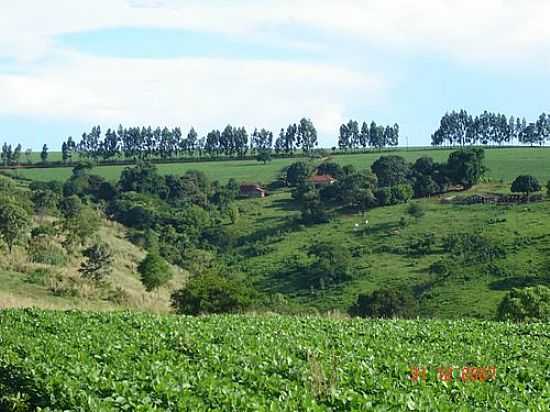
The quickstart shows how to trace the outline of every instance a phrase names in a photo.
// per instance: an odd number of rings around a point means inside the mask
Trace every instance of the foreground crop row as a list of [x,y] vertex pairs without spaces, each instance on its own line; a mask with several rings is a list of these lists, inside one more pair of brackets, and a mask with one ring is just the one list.
[[[471,410],[546,411],[550,401],[550,324],[519,325],[471,321],[393,321],[333,320],[314,317],[240,316],[179,317],[114,313],[48,312],[24,310],[0,312],[0,410],[80,410],[84,411],[153,410],[229,410],[240,411],[277,410]],[[496,375],[487,380],[471,379],[464,381],[457,375],[442,375],[441,370],[459,370],[466,368],[494,368]],[[426,371],[419,380],[413,371]]]

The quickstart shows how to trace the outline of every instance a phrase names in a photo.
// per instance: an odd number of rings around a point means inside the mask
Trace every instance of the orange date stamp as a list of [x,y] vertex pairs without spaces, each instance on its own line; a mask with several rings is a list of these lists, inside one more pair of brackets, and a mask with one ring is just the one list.
[[[447,367],[440,367],[436,368],[436,374],[435,376],[438,381],[445,382],[451,382],[455,380],[459,380],[463,382],[477,382],[496,381],[496,366],[480,367],[474,367],[466,366],[461,368]],[[412,382],[427,381],[429,374],[427,368],[422,368],[414,366],[410,368],[410,375],[409,377]]]

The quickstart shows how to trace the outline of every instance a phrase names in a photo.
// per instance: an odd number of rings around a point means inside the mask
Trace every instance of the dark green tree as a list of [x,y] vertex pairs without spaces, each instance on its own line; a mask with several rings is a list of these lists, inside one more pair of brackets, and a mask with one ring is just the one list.
[[42,149],[40,157],[41,157],[41,161],[44,163],[46,163],[48,159],[48,148],[46,144],[44,144]]
[[287,168],[286,175],[286,180],[288,185],[292,186],[296,186],[299,182],[303,181],[312,174],[314,169],[311,164],[303,161],[299,161],[292,164]]
[[371,167],[372,170],[378,178],[378,185],[381,187],[393,186],[398,184],[407,183],[411,170],[410,166],[403,157],[393,155],[388,156],[382,156],[373,163]]
[[353,316],[357,316],[375,318],[411,318],[415,316],[416,312],[416,302],[413,295],[404,290],[396,289],[380,289],[374,291],[369,294],[360,294],[357,299],[356,303],[350,308],[349,313]]
[[470,149],[460,150],[451,153],[447,163],[447,173],[452,183],[462,185],[466,188],[470,188],[478,183],[486,170],[484,163],[485,154],[483,149],[474,148]]
[[519,175],[513,182],[511,186],[511,191],[514,193],[524,193],[528,198],[531,193],[539,192],[543,189],[536,178],[530,175]]
[[173,277],[173,273],[170,267],[166,261],[158,255],[154,253],[148,253],[138,266],[138,271],[141,276],[141,280],[147,291],[150,292],[159,288],[167,283]]

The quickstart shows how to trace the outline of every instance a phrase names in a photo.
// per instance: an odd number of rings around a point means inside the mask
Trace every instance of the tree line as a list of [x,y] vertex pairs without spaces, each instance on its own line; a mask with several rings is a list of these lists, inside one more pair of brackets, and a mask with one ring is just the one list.
[[69,137],[61,146],[62,158],[65,163],[75,157],[97,160],[107,160],[124,157],[124,158],[145,160],[151,158],[168,159],[189,156],[205,156],[214,157],[225,156],[241,158],[250,153],[270,152],[290,154],[300,150],[307,153],[318,145],[317,132],[311,120],[303,118],[296,124],[289,125],[286,130],[282,128],[278,138],[274,139],[273,132],[266,129],[255,129],[250,135],[244,127],[235,127],[228,124],[222,131],[215,129],[200,138],[193,126],[185,137],[180,127],[172,128],[133,127],[127,128],[120,126],[117,130],[109,129],[103,134],[100,126],[94,126],[89,133],[84,133],[78,142]]
[[535,122],[527,123],[526,119],[512,116],[508,117],[503,114],[484,111],[483,113],[474,117],[465,110],[447,112],[441,119],[439,128],[432,135],[432,145],[437,146],[446,144],[450,146],[457,145],[497,144],[499,145],[517,142],[521,144],[536,145],[542,146],[546,140],[550,140],[550,116],[543,112]]
[[338,145],[340,149],[345,150],[372,147],[380,149],[389,146],[397,146],[399,141],[399,126],[397,123],[392,126],[386,126],[378,125],[373,120],[369,125],[365,120],[359,130],[359,123],[354,120],[349,120],[348,122],[341,125],[339,130]]

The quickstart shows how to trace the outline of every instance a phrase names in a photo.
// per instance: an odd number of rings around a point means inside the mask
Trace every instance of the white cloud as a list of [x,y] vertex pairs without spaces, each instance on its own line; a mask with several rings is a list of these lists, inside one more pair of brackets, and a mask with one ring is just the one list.
[[550,1],[544,0],[392,0],[201,0],[17,0],[2,8],[0,15],[0,58],[15,58],[25,74],[0,74],[0,113],[19,114],[107,123],[193,124],[201,128],[221,127],[228,122],[276,129],[301,115],[310,116],[324,134],[332,136],[350,111],[349,104],[380,102],[388,80],[371,73],[368,67],[360,72],[328,65],[274,61],[242,61],[238,59],[213,59],[131,60],[85,56],[59,48],[54,39],[59,34],[119,27],[177,28],[222,33],[294,48],[310,50],[325,47],[299,35],[311,29],[333,39],[341,39],[361,53],[371,44],[390,52],[411,54],[432,53],[469,64],[508,68],[519,63],[549,68],[550,64],[550,25],[546,23],[550,12]]
[[[43,53],[53,46],[51,40],[56,34],[105,28],[138,26],[147,27],[180,28],[236,34],[259,35],[267,30],[283,31],[288,27],[303,30],[314,27],[331,35],[349,35],[349,41],[360,39],[384,48],[398,51],[439,53],[466,62],[476,63],[526,61],[547,64],[550,56],[550,26],[547,21],[550,14],[550,2],[546,0],[421,0],[233,0],[229,1],[211,0],[47,0],[19,0],[3,7],[0,16],[0,54],[26,58]],[[300,44],[302,39],[296,38],[296,44]]]
[[203,133],[213,127],[221,128],[228,123],[252,127],[267,127],[275,131],[302,116],[311,117],[321,134],[332,138],[348,109],[347,102],[359,97],[367,103],[377,100],[385,86],[382,78],[327,65],[265,61],[246,61],[202,58],[188,58],[164,60],[101,58],[74,54],[65,57],[64,62],[35,69],[28,74],[0,75],[0,112],[13,114],[24,113],[32,116],[79,120],[115,126],[120,122],[127,124],[179,125],[199,127]]

